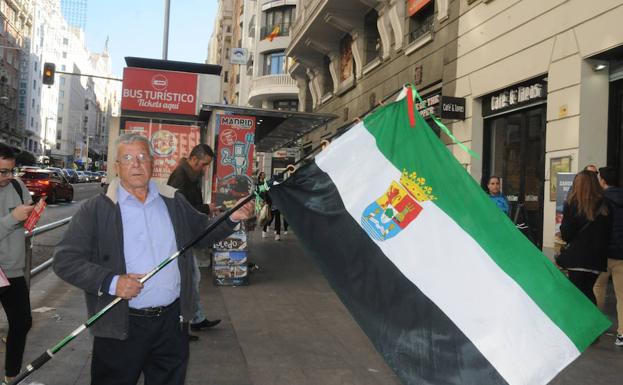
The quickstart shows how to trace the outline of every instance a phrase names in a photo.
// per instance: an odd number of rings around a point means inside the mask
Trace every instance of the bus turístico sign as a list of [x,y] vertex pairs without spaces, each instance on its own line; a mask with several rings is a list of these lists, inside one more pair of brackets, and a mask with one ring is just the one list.
[[196,99],[198,78],[197,74],[190,73],[129,67],[124,68],[123,81],[122,101],[121,106],[122,110],[126,110],[189,115],[196,115]]

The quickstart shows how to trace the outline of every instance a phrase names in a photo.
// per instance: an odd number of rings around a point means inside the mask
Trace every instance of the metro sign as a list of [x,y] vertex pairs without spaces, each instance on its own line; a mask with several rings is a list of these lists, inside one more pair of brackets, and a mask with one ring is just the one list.
[[197,74],[192,73],[126,67],[124,70],[121,109],[125,110],[166,113],[171,114],[196,115]]

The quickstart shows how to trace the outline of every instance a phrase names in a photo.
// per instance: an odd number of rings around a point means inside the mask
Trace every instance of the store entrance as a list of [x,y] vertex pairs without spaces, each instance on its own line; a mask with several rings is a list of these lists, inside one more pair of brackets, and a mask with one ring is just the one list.
[[502,180],[502,190],[510,204],[510,217],[517,225],[522,223],[528,226],[521,230],[538,248],[542,247],[543,229],[543,215],[545,151],[546,106],[543,104],[535,107],[485,119],[485,141],[483,169],[483,177],[487,178],[491,175],[499,176]]
[[610,83],[609,125],[608,144],[608,165],[611,166],[617,167],[619,171],[619,181],[623,181],[623,79]]

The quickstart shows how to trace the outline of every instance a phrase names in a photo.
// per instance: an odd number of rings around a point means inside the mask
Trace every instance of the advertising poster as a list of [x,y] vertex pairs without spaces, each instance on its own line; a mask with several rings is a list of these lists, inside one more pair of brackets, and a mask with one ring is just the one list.
[[157,70],[129,67],[125,67],[123,76],[121,109],[125,110],[190,115],[196,115],[196,99],[198,78],[197,74],[191,73]]
[[555,241],[562,241],[560,234],[560,226],[562,221],[563,213],[563,207],[568,193],[573,183],[573,180],[576,174],[574,173],[557,173],[556,184],[556,204],[555,227]]
[[125,121],[125,133],[138,133],[149,138],[154,155],[153,174],[153,178],[161,178],[166,180],[175,168],[182,157],[187,157],[194,146],[200,143],[200,130],[198,126],[192,125],[185,125],[165,124],[149,122]]
[[234,115],[216,115],[218,137],[216,147],[216,171],[214,179],[212,200],[218,206],[229,208],[234,206],[237,200],[248,195],[253,190],[253,181],[252,177],[253,171],[254,143],[256,123],[255,117]]

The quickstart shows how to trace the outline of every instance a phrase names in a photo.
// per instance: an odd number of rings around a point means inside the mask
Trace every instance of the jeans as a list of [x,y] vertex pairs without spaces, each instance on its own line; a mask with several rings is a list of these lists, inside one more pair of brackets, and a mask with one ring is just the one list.
[[[191,321],[192,324],[200,323],[206,319],[206,316],[200,300],[199,288],[201,279],[201,273],[196,258],[193,254],[193,263],[192,267],[193,277],[193,288],[195,296],[196,304],[196,311],[192,320]],[[198,252],[195,249],[194,252]]]

